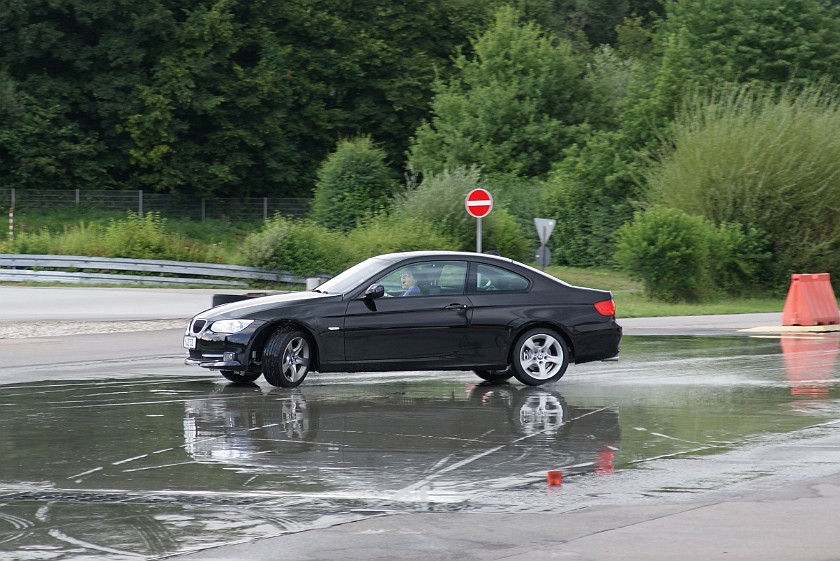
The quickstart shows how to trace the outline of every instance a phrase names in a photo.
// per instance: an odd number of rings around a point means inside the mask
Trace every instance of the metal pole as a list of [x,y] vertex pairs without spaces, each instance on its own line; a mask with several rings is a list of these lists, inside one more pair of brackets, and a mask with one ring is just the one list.
[[14,188],[11,188],[11,206],[9,210],[9,238],[10,242],[13,239],[14,235],[13,218],[16,201],[15,200],[16,196],[16,192]]
[[541,247],[542,265],[541,269],[545,272],[546,260],[546,254],[545,250],[547,238],[546,233],[547,235],[547,229],[544,225],[543,230],[543,234],[542,239],[544,240]]
[[481,254],[482,250],[482,217],[477,218],[476,237],[476,252]]
[[268,218],[268,197],[264,197],[263,200],[263,220],[267,220]]
[[143,191],[138,189],[139,214],[139,215],[143,216]]

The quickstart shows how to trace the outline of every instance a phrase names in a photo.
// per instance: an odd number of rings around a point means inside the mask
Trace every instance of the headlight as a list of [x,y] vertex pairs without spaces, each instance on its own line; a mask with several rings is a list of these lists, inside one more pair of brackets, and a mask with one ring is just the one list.
[[254,320],[222,320],[214,322],[210,327],[209,330],[215,333],[237,333],[243,330],[251,324]]

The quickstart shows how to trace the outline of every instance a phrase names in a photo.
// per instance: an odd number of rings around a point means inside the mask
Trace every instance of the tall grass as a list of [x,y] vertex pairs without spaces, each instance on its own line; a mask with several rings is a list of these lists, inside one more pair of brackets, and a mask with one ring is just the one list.
[[695,95],[677,118],[670,141],[671,148],[651,171],[649,181],[651,201],[707,217],[717,224],[732,223],[768,233],[775,256],[775,276],[780,280],[792,272],[840,272],[840,134],[840,100],[837,95],[815,86],[798,92],[791,89],[779,92],[754,86],[728,87],[712,96]]
[[166,220],[156,213],[141,215],[130,212],[122,219],[109,218],[107,222],[78,222],[74,224],[64,224],[60,229],[43,227],[38,231],[17,233],[13,239],[0,243],[0,252],[7,253],[97,256],[102,257],[120,257],[144,259],[168,259],[182,261],[209,262],[230,262],[234,257],[219,244],[209,244],[189,239],[168,230]]

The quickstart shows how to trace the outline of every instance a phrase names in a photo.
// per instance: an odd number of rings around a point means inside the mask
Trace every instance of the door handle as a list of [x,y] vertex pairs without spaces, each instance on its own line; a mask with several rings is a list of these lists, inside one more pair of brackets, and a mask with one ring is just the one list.
[[448,305],[443,308],[446,310],[458,310],[462,311],[467,309],[469,307],[465,304],[458,303],[454,303]]

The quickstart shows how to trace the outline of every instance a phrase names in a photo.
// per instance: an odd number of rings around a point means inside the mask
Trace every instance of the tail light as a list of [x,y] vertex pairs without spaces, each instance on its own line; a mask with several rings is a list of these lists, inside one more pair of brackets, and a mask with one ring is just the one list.
[[601,301],[594,304],[595,309],[602,315],[607,316],[614,316],[616,311],[616,307],[613,299],[609,299],[607,300]]

